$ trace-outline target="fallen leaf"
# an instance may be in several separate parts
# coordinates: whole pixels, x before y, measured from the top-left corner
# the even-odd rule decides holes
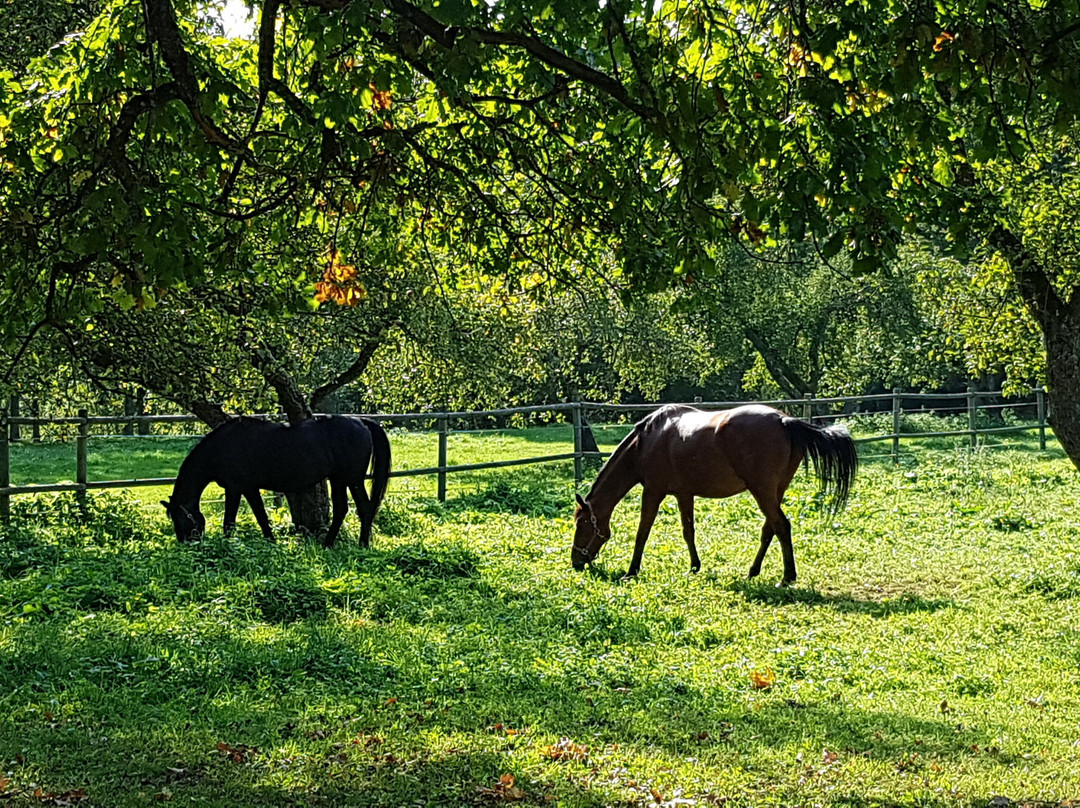
[[[756,689],[766,689],[770,688],[775,684],[776,678],[775,674],[771,669],[767,668],[762,671],[751,671],[749,674],[752,686]]]
[[[231,760],[236,763],[243,763],[256,754],[258,750],[256,748],[244,745],[233,746],[219,741],[216,745],[217,750],[224,754]]]
[[[583,761],[587,759],[588,747],[584,745],[576,743],[566,737],[562,737],[558,743],[544,747],[540,750],[542,755],[552,760],[559,761],[570,760],[579,761]]]
[[[488,798],[506,802],[517,801],[524,799],[525,793],[523,789],[516,785],[514,776],[510,774],[503,774],[495,785],[492,788],[482,787],[478,790],[481,795]]]

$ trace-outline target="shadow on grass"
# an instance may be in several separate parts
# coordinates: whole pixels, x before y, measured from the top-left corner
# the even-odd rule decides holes
[[[507,471],[502,468],[496,478],[477,476],[462,485],[475,484],[475,490],[456,494],[443,503],[429,502],[425,510],[436,517],[449,516],[453,518],[462,513],[506,513],[537,517],[554,518],[563,515],[569,516],[573,510],[573,499],[568,494],[564,478],[549,469],[532,467]]]
[[[824,607],[847,613],[860,613],[875,617],[886,617],[893,614],[930,613],[949,608],[955,608],[957,604],[953,600],[927,599],[907,592],[882,600],[859,599],[847,594],[833,595],[797,586],[783,587],[752,579],[737,579],[724,588],[743,597],[748,601],[772,605],[798,604]]]
[[[85,787],[93,804],[137,804],[140,799],[205,804],[456,804],[551,801],[587,807],[650,799],[610,779],[588,777],[590,766],[571,761],[538,775],[527,751],[563,736],[604,750],[604,772],[628,768],[654,752],[708,760],[719,772],[729,760],[753,758],[797,740],[801,745],[913,767],[945,760],[965,762],[1004,732],[990,722],[960,729],[952,718],[920,719],[908,714],[850,707],[826,694],[796,702],[780,691],[759,693],[732,677],[709,687],[678,667],[650,665],[651,649],[686,630],[684,615],[635,609],[631,599],[583,596],[570,604],[553,597],[543,582],[508,585],[493,579],[482,555],[451,543],[429,546],[421,542],[362,550],[345,544],[330,552],[309,544],[267,543],[254,530],[185,546],[158,535],[113,545],[82,533],[59,546],[40,536],[19,546],[51,561],[0,583],[1,596],[58,599],[8,626],[0,652],[0,709],[11,717],[0,723],[0,748],[30,750],[31,769],[15,771],[7,790],[14,792],[33,782],[54,793]],[[946,608],[954,604],[905,596],[879,603],[756,582],[716,582],[750,601],[773,605],[791,603],[881,616]],[[623,571],[591,566],[590,575],[615,584]],[[858,800],[824,797],[822,805],[859,806]],[[524,798],[510,801],[505,779],[508,773]],[[84,604],[79,597],[93,586],[102,599]],[[911,758],[913,739],[919,740],[919,760]],[[745,794],[715,794],[745,803]]]

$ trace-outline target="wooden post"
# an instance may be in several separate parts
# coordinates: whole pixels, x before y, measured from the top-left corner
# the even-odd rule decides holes
[[[978,443],[977,426],[977,410],[978,406],[977,399],[977,394],[973,385],[968,385],[967,400],[968,418],[970,437],[970,445],[972,449],[976,448]]]
[[[1045,451],[1046,447],[1046,413],[1045,390],[1042,386],[1035,388],[1037,403],[1037,413],[1039,429],[1039,445],[1040,451]]]
[[[892,456],[894,464],[899,464],[899,456],[901,417],[902,413],[901,408],[900,387],[893,387],[892,412]]]
[[[76,496],[82,508],[85,509],[87,496],[85,487],[88,480],[88,447],[89,429],[88,412],[86,408],[79,408],[78,413],[79,422],[78,427],[76,469],[76,481],[82,488],[76,492]]]
[[[438,486],[437,497],[440,502],[446,502],[447,486],[447,472],[446,472],[448,452],[449,420],[445,415],[441,415],[438,420]]]
[[[10,452],[8,426],[8,414],[6,408],[0,407],[0,488],[7,488],[10,484]],[[10,519],[10,495],[6,493],[0,493],[0,523],[8,523]]]
[[[581,485],[583,481],[582,428],[582,409],[580,401],[576,401],[573,406],[572,415],[573,419],[574,475],[576,487]]]
[[[813,400],[814,396],[808,393],[803,402],[803,420],[810,421],[813,419]]]
[[[20,415],[20,397],[17,393],[13,393],[10,398],[10,405],[9,414],[11,418],[18,418]],[[21,438],[21,432],[20,425],[16,423],[9,423],[9,439],[11,443],[19,442]]]
[[[40,401],[36,398],[31,401],[30,410],[32,418],[36,419],[40,419]],[[35,420],[35,422],[32,426],[32,441],[35,443],[40,443],[41,439],[41,425]]]
[[[125,393],[123,405],[123,414],[125,418],[132,418],[135,414],[135,401],[133,396]],[[130,436],[134,435],[135,429],[134,420],[129,420],[124,423],[122,430],[122,434],[126,436]]]
[[[134,405],[134,415],[140,417],[145,415],[147,394],[145,389],[139,388],[136,393]],[[143,420],[138,422],[137,429],[137,433],[142,436],[151,434],[151,422]]]

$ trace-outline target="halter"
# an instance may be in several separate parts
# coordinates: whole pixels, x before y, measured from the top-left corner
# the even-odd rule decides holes
[[[604,542],[608,541],[611,537],[610,531],[606,538],[600,530],[593,508],[589,507],[590,517],[590,521],[594,531],[594,538],[602,539]]]
[[[182,505],[176,503],[173,507],[182,513],[192,524],[193,528],[192,535],[200,535],[203,533],[198,528],[198,522],[195,518],[192,512]]]
[[[590,521],[594,532],[594,542],[597,538],[603,542],[607,542],[611,537],[610,533],[605,537],[600,529],[598,522],[591,506],[588,508]],[[583,556],[588,556],[588,550],[575,545],[571,547],[573,553]]]

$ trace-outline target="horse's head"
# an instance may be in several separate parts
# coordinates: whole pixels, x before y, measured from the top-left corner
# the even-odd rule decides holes
[[[178,541],[191,541],[201,537],[205,531],[206,521],[198,506],[198,501],[182,504],[172,498],[161,502],[172,521]]]
[[[572,551],[572,563],[575,570],[583,570],[586,564],[592,562],[602,547],[611,536],[610,525],[610,514],[598,514],[590,503],[578,495],[574,518],[575,530]]]

